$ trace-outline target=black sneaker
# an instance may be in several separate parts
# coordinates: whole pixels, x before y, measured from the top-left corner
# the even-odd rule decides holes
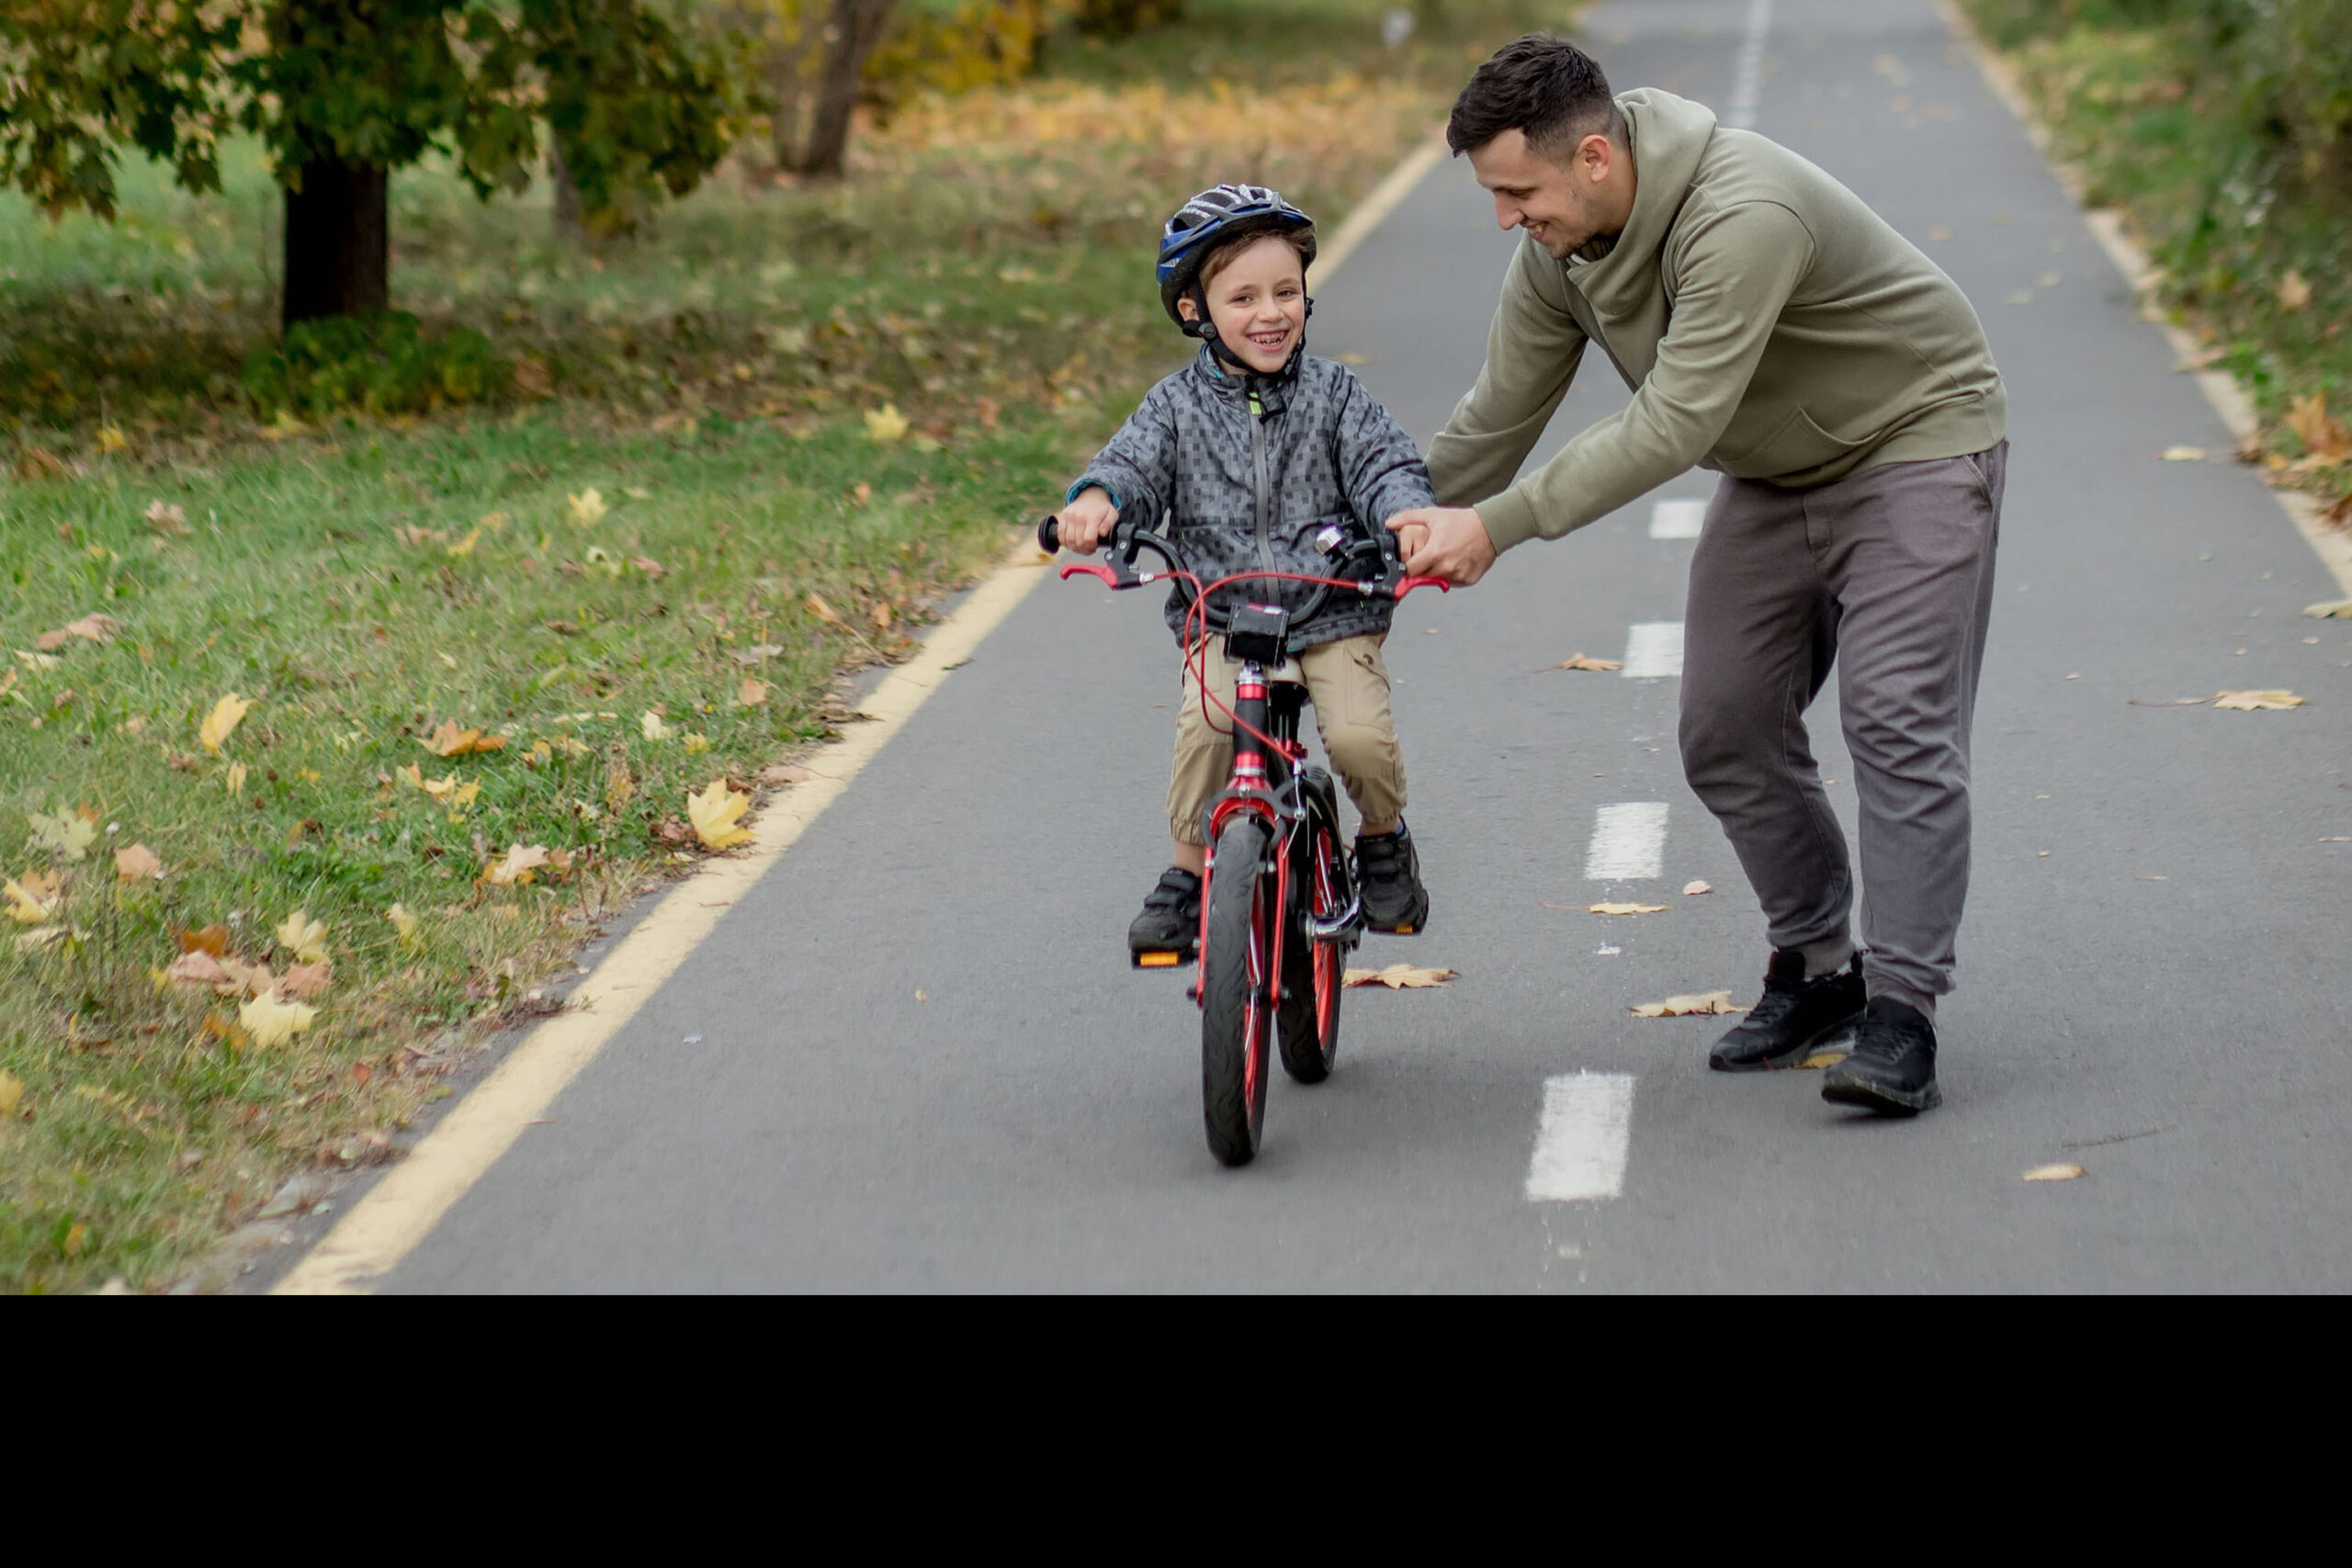
[[[1430,897],[1419,876],[1418,855],[1408,829],[1402,823],[1393,834],[1357,837],[1355,848],[1357,875],[1368,931],[1396,934],[1414,934],[1426,925]]]
[[[1724,1035],[1711,1050],[1709,1066],[1717,1071],[1746,1072],[1792,1066],[1818,1043],[1854,1023],[1864,1010],[1866,997],[1859,952],[1845,968],[1807,981],[1802,953],[1782,949],[1772,953],[1759,1000],[1741,1023]]]
[[[1933,1024],[1913,1006],[1883,996],[1870,1000],[1857,1030],[1853,1053],[1826,1072],[1822,1091],[1825,1100],[1864,1108],[1886,1115],[1907,1117],[1940,1105],[1940,1094],[1933,1068],[1938,1042]]]
[[[1202,879],[1194,874],[1173,865],[1164,872],[1145,900],[1141,911],[1131,924],[1128,935],[1131,953],[1180,952],[1189,953],[1197,945],[1201,918]]]

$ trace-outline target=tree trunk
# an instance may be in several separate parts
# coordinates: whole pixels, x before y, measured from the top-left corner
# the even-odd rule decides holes
[[[552,220],[555,237],[560,243],[582,240],[585,232],[582,214],[580,193],[568,167],[560,136],[550,130],[548,152],[552,200]]]
[[[320,159],[300,168],[300,187],[286,190],[282,313],[283,326],[336,315],[380,312],[389,307],[388,170],[379,165]]]
[[[888,20],[894,0],[833,0],[824,34],[827,51],[822,65],[817,106],[798,165],[801,175],[820,178],[838,178],[842,175],[851,119],[862,85],[864,67]]]

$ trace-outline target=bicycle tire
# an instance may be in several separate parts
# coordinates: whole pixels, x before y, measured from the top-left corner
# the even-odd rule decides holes
[[[1269,831],[1261,818],[1244,814],[1233,817],[1219,834],[1210,879],[1204,949],[1202,955],[1202,1077],[1204,1128],[1211,1153],[1228,1168],[1247,1164],[1256,1156],[1261,1137],[1274,1010],[1272,976],[1267,973],[1275,919],[1272,878],[1263,873]]]
[[[1283,998],[1277,1015],[1277,1039],[1284,1070],[1295,1082],[1311,1085],[1326,1080],[1336,1066],[1345,958],[1340,942],[1311,942],[1305,915],[1308,912],[1327,917],[1336,911],[1337,882],[1333,868],[1342,852],[1335,834],[1318,822],[1312,830],[1308,852],[1295,876],[1304,874],[1295,903],[1302,917],[1294,919],[1285,937]]]

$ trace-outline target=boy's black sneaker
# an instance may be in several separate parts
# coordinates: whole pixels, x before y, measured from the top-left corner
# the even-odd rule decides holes
[[[1932,1023],[1915,1008],[1888,997],[1871,998],[1858,1026],[1852,1054],[1826,1072],[1822,1091],[1825,1100],[1868,1109],[1884,1115],[1908,1117],[1941,1103],[1934,1068],[1938,1039]]]
[[[1779,949],[1770,958],[1761,997],[1744,1021],[1723,1036],[1712,1048],[1708,1066],[1717,1071],[1746,1072],[1792,1066],[1820,1041],[1855,1023],[1865,1010],[1866,996],[1859,952],[1845,968],[1808,981],[1801,953]]]
[[[1145,900],[1141,911],[1131,924],[1129,933],[1130,953],[1192,951],[1197,944],[1200,931],[1202,879],[1194,874],[1173,865],[1164,872]]]
[[[1418,855],[1408,829],[1402,823],[1394,833],[1375,836],[1359,835],[1355,842],[1357,878],[1368,931],[1393,934],[1415,934],[1426,925],[1430,897],[1419,876]]]

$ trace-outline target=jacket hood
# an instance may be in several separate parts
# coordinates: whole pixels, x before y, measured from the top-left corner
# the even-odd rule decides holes
[[[1658,290],[1657,273],[1661,250],[1685,202],[1717,122],[1713,109],[1657,88],[1641,88],[1622,95],[1616,101],[1627,118],[1636,175],[1635,202],[1625,227],[1604,255],[1589,262],[1570,258],[1568,278],[1603,317],[1629,315]]]

